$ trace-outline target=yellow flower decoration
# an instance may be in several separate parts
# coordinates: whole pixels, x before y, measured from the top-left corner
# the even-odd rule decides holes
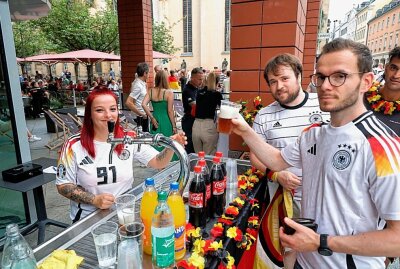
[[[210,244],[210,248],[214,249],[214,251],[219,250],[217,249],[222,249],[223,247],[222,240],[221,240],[218,242],[215,241]]]
[[[199,269],[204,269],[205,265],[205,258],[198,254],[199,253],[194,252],[188,260],[192,265]]]
[[[219,227],[223,228],[223,227],[222,223],[217,222],[217,223],[214,224],[214,227]]]
[[[228,229],[227,232],[227,236],[230,238],[235,238],[237,236],[237,232],[236,231],[237,227],[232,227]]]
[[[233,217],[229,217],[224,214],[221,216],[221,217],[225,219],[231,220],[235,219]]]
[[[228,261],[227,265],[227,268],[230,269],[234,266],[235,260],[228,252],[227,261]]]
[[[199,226],[198,228],[190,230],[187,235],[190,237],[199,238],[201,234],[201,230]]]
[[[199,254],[203,254],[204,252],[203,248],[205,245],[205,241],[200,239],[196,239],[194,243],[193,242],[194,248],[194,252]]]
[[[240,198],[241,197],[237,197],[234,199],[234,203],[235,201],[238,205],[239,204],[243,206],[245,202],[245,201]]]

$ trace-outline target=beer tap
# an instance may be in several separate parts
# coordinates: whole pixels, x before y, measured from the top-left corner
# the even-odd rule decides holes
[[[184,148],[181,144],[174,140],[161,134],[157,134],[153,135],[147,132],[142,132],[141,128],[137,128],[138,133],[136,137],[132,137],[127,135],[121,138],[114,138],[113,132],[115,124],[114,122],[108,122],[108,126],[109,136],[107,142],[112,144],[109,159],[111,164],[112,158],[112,154],[114,149],[117,144],[138,144],[138,151],[141,144],[147,144],[155,146],[161,146],[169,148],[175,152],[179,158],[180,170],[177,182],[179,183],[179,190],[182,196],[185,187],[188,182],[190,165],[188,156]]]

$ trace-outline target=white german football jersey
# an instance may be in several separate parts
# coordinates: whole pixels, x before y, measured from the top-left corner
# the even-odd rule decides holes
[[[119,156],[114,150],[112,156],[112,164],[109,160],[109,155],[111,148],[111,143],[94,141],[96,156],[95,158],[90,157],[86,150],[82,146],[80,142],[80,134],[70,137],[63,147],[59,157],[56,181],[57,186],[67,183],[72,183],[83,188],[87,191],[93,194],[109,193],[117,196],[132,188],[133,178],[133,159],[137,160],[145,165],[160,152],[147,145],[142,145],[139,153],[137,150],[137,145],[125,145],[123,150]],[[71,209],[70,216],[72,220],[77,220],[86,216],[97,209],[93,206],[88,204],[83,204],[77,203],[71,200]]]
[[[305,92],[305,98],[299,105],[291,107],[280,104],[276,101],[261,109],[258,113],[253,124],[253,128],[260,137],[269,144],[279,149],[282,149],[295,141],[304,129],[312,124],[328,121],[330,117],[329,114],[320,110],[317,94]],[[301,178],[302,174],[300,169],[293,167],[286,169]],[[297,200],[301,200],[301,186],[299,186],[295,192],[294,198]]]
[[[380,218],[387,220],[400,220],[400,148],[399,137],[389,128],[381,122],[370,112],[366,112],[355,120],[341,127],[334,127],[329,124],[316,124],[305,130],[296,142],[283,149],[281,153],[284,159],[291,165],[302,169],[303,177],[302,217],[315,219],[318,226],[318,233],[332,235],[353,235],[365,232],[377,230],[377,224]],[[384,257],[370,257],[351,255],[343,253],[335,253],[331,256],[325,257],[315,252],[298,253],[297,259],[303,268],[385,268]]]

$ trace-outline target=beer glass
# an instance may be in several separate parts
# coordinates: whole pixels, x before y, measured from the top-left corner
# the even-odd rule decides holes
[[[232,119],[237,117],[242,106],[239,104],[232,102],[224,100],[222,100],[221,103],[220,112],[218,116],[218,132],[222,133],[229,134],[232,132],[232,125],[231,121]]]

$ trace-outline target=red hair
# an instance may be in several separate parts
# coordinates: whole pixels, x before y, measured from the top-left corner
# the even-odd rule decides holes
[[[91,112],[92,103],[98,96],[107,95],[112,96],[115,100],[117,105],[118,101],[117,96],[110,90],[104,86],[97,86],[89,95],[86,101],[85,111],[83,124],[81,132],[81,142],[82,146],[88,153],[91,157],[95,158],[96,154],[94,144],[94,131]],[[114,137],[119,138],[124,137],[124,132],[118,117],[115,124],[114,133]],[[120,155],[125,145],[120,144],[115,147],[115,151]]]

